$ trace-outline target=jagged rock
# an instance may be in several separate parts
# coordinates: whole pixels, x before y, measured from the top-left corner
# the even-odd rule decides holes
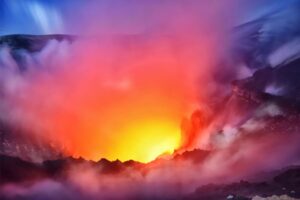
[[[27,181],[32,181],[40,179],[47,178],[47,176],[42,166],[41,166],[37,164],[21,160],[19,158],[2,155],[0,155],[0,186],[1,184],[10,183],[15,183]]]
[[[176,161],[189,160],[193,161],[195,163],[199,163],[204,162],[206,158],[210,155],[210,151],[201,150],[197,149],[195,149],[191,151],[186,151],[180,154],[176,154],[175,152],[175,155],[173,159]]]
[[[46,45],[50,40],[55,40],[59,41],[66,40],[72,42],[75,38],[75,36],[67,35],[61,35],[57,34],[49,35],[19,35],[15,34],[17,35],[11,35],[1,36],[0,39],[0,47],[3,46],[10,48],[12,50],[18,50],[23,49],[28,51],[29,52],[34,52],[41,51]]]
[[[274,196],[264,198],[262,197],[256,196],[251,199],[253,200],[298,200],[298,199],[290,197],[287,195],[283,195],[279,196],[273,195]]]
[[[22,159],[1,155],[0,158],[0,170],[0,184],[26,182],[49,179],[58,180],[64,180],[68,171],[77,166],[89,166],[100,174],[105,174],[111,176],[122,172],[128,168],[139,163],[126,162],[116,161],[110,161],[103,159],[98,162],[88,161],[81,159],[68,158],[50,161],[46,161],[42,164],[33,163],[21,160]],[[194,193],[188,195],[183,199],[201,199],[212,200],[225,199],[230,196],[233,199],[238,199],[243,200],[250,199],[255,196],[260,196],[265,197],[275,195],[284,195],[289,191],[289,196],[296,198],[300,198],[300,192],[298,176],[300,172],[300,167],[293,167],[293,168],[282,171],[279,175],[275,176],[274,180],[255,183],[244,181],[223,185],[208,185],[199,187]],[[186,154],[174,156],[174,160],[182,159],[183,160],[192,160],[200,156],[197,153],[203,154],[205,152],[198,151],[194,151]],[[142,167],[140,168],[130,168],[133,170],[142,171]],[[173,162],[167,160],[164,162]],[[286,190],[281,189],[286,187]]]

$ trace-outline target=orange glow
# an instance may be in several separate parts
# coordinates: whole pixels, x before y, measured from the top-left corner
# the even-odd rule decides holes
[[[199,66],[208,66],[206,55],[209,48],[204,49],[205,54],[199,54],[199,45],[191,45],[176,47],[173,40],[161,39],[154,39],[148,42],[138,43],[133,46],[115,44],[115,40],[96,43],[77,43],[72,46],[72,53],[69,59],[54,65],[54,70],[50,73],[32,72],[26,75],[26,87],[22,89],[23,93],[13,99],[18,107],[18,116],[23,115],[19,123],[29,130],[45,136],[52,141],[61,144],[66,152],[76,157],[82,157],[93,160],[97,160],[101,158],[126,160],[133,159],[138,161],[147,162],[166,152],[170,153],[180,145],[180,125],[182,118],[190,107],[196,101],[198,92],[195,86]]]
[[[120,140],[116,147],[115,151],[115,155],[111,155],[111,159],[117,157],[121,160],[127,160],[131,159],[136,160],[143,162],[148,162],[154,160],[155,158],[163,153],[172,153],[174,149],[178,147],[180,140],[180,135],[178,129],[177,124],[173,124],[166,122],[162,120],[157,119],[152,121],[151,120],[147,121],[136,122],[136,124],[130,125],[130,123],[124,132],[124,134],[129,139],[125,140]]]

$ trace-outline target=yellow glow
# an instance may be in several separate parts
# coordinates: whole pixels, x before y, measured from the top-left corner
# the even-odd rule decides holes
[[[148,162],[153,160],[163,153],[172,153],[174,149],[178,147],[180,140],[180,133],[177,126],[167,122],[163,121],[158,121],[148,120],[150,121],[137,122],[133,125],[129,125],[128,128],[125,128],[124,134],[126,137],[116,146],[115,152],[119,155],[115,155],[122,161],[131,159],[136,160],[143,162]]]

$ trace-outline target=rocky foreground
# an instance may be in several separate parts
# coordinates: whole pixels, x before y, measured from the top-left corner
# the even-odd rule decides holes
[[[28,185],[46,180],[51,180],[61,182],[63,182],[68,172],[72,167],[76,167],[88,164],[92,166],[95,171],[99,174],[110,176],[117,176],[127,170],[133,170],[138,171],[145,176],[151,170],[147,164],[143,164],[132,161],[125,162],[113,161],[113,162],[103,159],[98,162],[87,161],[82,159],[69,158],[44,162],[40,164],[31,163],[17,158],[1,155],[0,158],[0,167],[1,171],[0,176],[0,188],[4,188],[10,185],[16,184],[21,185]],[[269,173],[263,173],[259,176],[265,180],[255,181],[251,181],[243,180],[239,182],[224,184],[211,184],[200,186],[193,192],[189,194],[176,197],[168,198],[166,199],[199,199],[208,200],[231,199],[249,200],[252,199],[256,200],[265,199],[295,199],[300,198],[300,166],[294,166],[282,170]],[[182,155],[175,159],[195,159],[204,153],[200,151],[194,151],[192,155]],[[0,195],[1,199],[26,199],[26,196],[15,196],[11,197],[5,194],[3,190],[0,189]],[[135,199],[142,199],[145,197],[136,195]]]

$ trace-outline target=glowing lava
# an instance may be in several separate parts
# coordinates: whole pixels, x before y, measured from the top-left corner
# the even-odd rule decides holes
[[[127,136],[129,140],[121,140],[117,147],[116,147],[118,154],[117,156],[122,160],[126,160],[130,159],[137,160],[143,162],[148,162],[153,160],[157,157],[163,153],[172,153],[174,149],[178,148],[180,141],[180,134],[177,125],[166,122],[162,120],[156,119],[157,120],[139,121],[128,127],[124,132]]]

